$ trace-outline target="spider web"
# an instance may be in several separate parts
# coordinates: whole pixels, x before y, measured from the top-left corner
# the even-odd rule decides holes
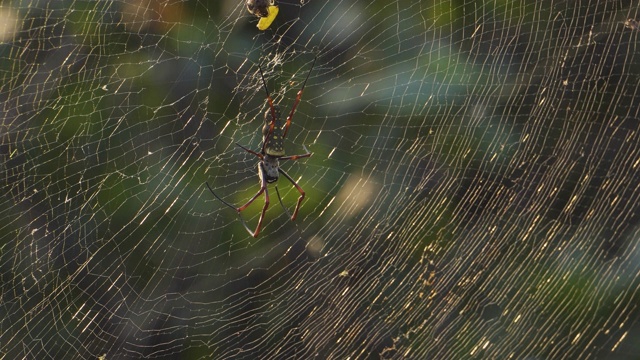
[[[639,356],[639,172],[640,8],[628,1],[279,1],[280,13],[271,27],[262,33],[241,1],[37,1],[4,1],[0,7],[0,55],[2,118],[0,125],[0,277],[0,359],[107,359],[404,358],[631,359]],[[258,71],[260,63],[275,102],[288,112],[307,73],[312,71],[284,144],[289,155],[313,151],[313,157],[280,164],[307,193],[297,219],[292,223],[269,185],[271,200],[259,238],[249,237],[234,211],[215,199],[204,185],[207,181],[224,200],[239,207],[258,191],[257,159],[234,144],[259,150],[266,101]],[[286,210],[293,211],[299,192],[283,178],[277,184]],[[264,202],[262,195],[242,213],[250,228],[255,228]]]

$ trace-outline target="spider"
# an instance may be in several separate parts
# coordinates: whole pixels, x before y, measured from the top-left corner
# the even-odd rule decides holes
[[[246,0],[247,10],[251,13],[255,15],[260,18],[257,26],[259,30],[266,30],[271,24],[273,22],[279,11],[279,7],[275,4],[275,0]]]
[[[276,186],[276,192],[281,205],[293,221],[296,219],[301,203],[305,196],[305,192],[294,179],[279,167],[279,160],[296,160],[309,157],[313,154],[303,145],[306,154],[299,155],[285,156],[283,143],[291,123],[295,111],[300,101],[305,86],[316,60],[314,59],[308,74],[297,94],[295,101],[284,125],[282,126],[280,108],[278,104],[274,104],[267,87],[261,67],[258,67],[267,97],[268,108],[265,113],[265,123],[262,129],[263,138],[261,151],[259,153],[237,143],[235,144],[245,151],[259,158],[257,166],[261,186],[258,192],[245,204],[236,208],[216,194],[207,182],[207,186],[213,195],[225,205],[235,210],[248,233],[254,237],[259,235],[265,214],[269,206],[269,197],[267,185],[276,182],[281,174],[297,189],[300,194],[292,216],[283,203]],[[263,193],[265,194],[265,202],[256,229],[252,231],[242,217],[241,213]]]

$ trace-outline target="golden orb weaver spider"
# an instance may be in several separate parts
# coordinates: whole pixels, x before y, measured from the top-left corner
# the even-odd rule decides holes
[[[261,151],[259,153],[237,143],[235,144],[245,151],[259,158],[258,167],[258,174],[261,186],[258,192],[245,204],[237,208],[217,195],[207,182],[206,185],[213,195],[225,205],[235,210],[248,233],[254,237],[259,235],[265,214],[270,204],[267,184],[276,182],[281,174],[294,185],[300,194],[292,216],[283,203],[276,186],[276,192],[281,205],[294,222],[296,218],[301,204],[305,196],[305,192],[294,179],[279,167],[279,160],[296,160],[309,157],[313,154],[303,145],[306,153],[301,155],[284,156],[285,152],[283,143],[291,124],[294,113],[301,99],[304,88],[317,59],[315,58],[298,94],[284,125],[281,124],[281,116],[279,104],[274,104],[267,87],[261,67],[258,67],[266,94],[269,108],[265,113],[265,123],[262,129],[263,138]],[[265,202],[255,231],[251,230],[240,213],[256,200],[263,192],[265,196]]]

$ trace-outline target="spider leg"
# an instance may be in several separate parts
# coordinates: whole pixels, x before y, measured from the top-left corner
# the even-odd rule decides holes
[[[277,185],[276,184],[275,188],[279,201],[283,209],[290,218],[291,216],[291,215],[289,211],[284,204],[279,193]]]
[[[304,158],[312,156],[312,152],[311,154],[304,144],[303,147],[305,149],[306,153],[301,155],[294,155],[290,156],[280,157],[279,160],[297,160],[301,158]]]
[[[246,203],[240,207],[239,207],[235,210],[238,212],[244,211],[252,202],[256,200],[256,198],[262,194],[266,189],[266,184],[264,185],[262,185],[259,191]]]
[[[269,198],[267,190],[266,183],[265,183],[258,192],[258,193],[251,198],[247,203],[236,210],[239,217],[243,225],[249,234],[254,237],[257,237],[260,231],[265,212],[269,205]],[[265,204],[262,211],[258,224],[254,232],[251,230],[242,216],[241,211],[245,210],[257,197],[264,192],[265,194]]]
[[[221,198],[212,190],[208,183],[205,183],[214,196],[224,204],[229,207],[236,211],[243,225],[249,234],[256,238],[259,234],[261,229],[261,227],[266,211],[269,206],[269,198],[266,179],[264,175],[264,170],[260,162],[258,166],[259,170],[259,175],[261,182],[261,188],[248,202],[241,206],[237,208],[232,205]],[[251,230],[241,215],[241,212],[254,202],[264,191],[265,197],[265,202],[255,231]]]
[[[235,207],[229,203],[224,200],[215,193],[207,182],[206,181],[206,185],[212,194],[220,201],[228,207],[236,211],[242,224],[249,233],[249,234],[253,235],[253,233],[246,223],[244,219],[241,215],[241,212]]]
[[[244,210],[264,192],[265,196],[265,203],[262,210],[257,226],[254,232],[251,231],[246,224],[244,224],[247,231],[254,237],[258,237],[264,217],[270,202],[267,187],[266,177],[264,175],[264,171],[263,167],[260,162],[258,165],[259,172],[259,176],[261,181],[261,187],[259,191],[246,203],[237,209],[238,214]]]
[[[235,144],[247,152],[252,154],[256,156],[261,159],[263,159],[263,155],[247,148],[237,143]]]
[[[269,105],[271,116],[271,121],[269,130],[267,134],[264,138],[265,139],[263,143],[262,152],[264,153],[266,149],[268,141],[275,127],[276,115],[275,109],[273,104],[273,100],[271,97],[266,84],[261,67],[262,66],[258,65],[259,70],[265,91],[267,95],[267,100]]]
[[[236,211],[238,211],[238,209],[234,206],[224,200],[215,193],[207,182],[206,181],[206,185],[212,194],[220,201],[228,207],[229,207],[235,210]]]
[[[265,203],[262,210],[261,215],[259,219],[258,224],[255,231],[252,235],[255,239],[257,237],[261,229],[261,226],[266,212],[269,206],[270,201],[267,187],[267,183],[266,178],[264,175],[264,170],[261,162],[258,166],[259,168],[259,173],[261,181],[261,189],[256,196],[263,192],[264,192],[265,196]]]
[[[297,94],[296,99],[288,116],[284,127],[283,138],[286,137],[287,133],[293,117],[295,111],[301,99],[304,88],[314,66],[317,59],[317,57],[315,57],[306,78]]]
[[[305,192],[304,191],[286,172],[279,168],[278,167],[278,171],[290,181],[300,193],[300,197],[298,199],[296,207],[293,214],[291,217],[292,221],[296,219],[301,203],[305,196]]]
[[[290,182],[296,186],[296,189],[301,193],[301,197],[298,201],[294,215],[292,216],[288,210],[283,203],[278,191],[277,184],[276,187],[276,191],[278,195],[281,205],[287,214],[294,220],[295,220],[301,202],[304,197],[304,192],[292,178],[282,170],[278,169]],[[306,152],[305,154],[288,156],[279,158],[279,160],[297,160],[303,158],[309,157],[312,155],[304,144],[303,147]]]

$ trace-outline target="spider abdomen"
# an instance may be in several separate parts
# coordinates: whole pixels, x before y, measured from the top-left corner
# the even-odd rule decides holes
[[[274,157],[281,157],[285,155],[283,140],[283,133],[280,118],[280,107],[277,105],[273,105],[273,114],[270,108],[265,113],[265,124],[263,127],[263,142],[266,142],[264,149],[265,154]],[[270,129],[272,125],[274,129]]]
[[[269,137],[267,146],[265,148],[265,154],[275,158],[284,156],[285,154],[283,143],[283,138],[280,131],[274,130],[271,136]]]

